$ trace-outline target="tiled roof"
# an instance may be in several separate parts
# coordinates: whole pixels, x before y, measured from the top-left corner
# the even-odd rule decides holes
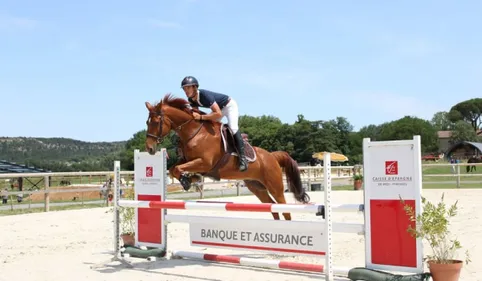
[[[467,144],[479,150],[480,153],[482,153],[482,143],[476,142],[472,142],[462,141],[455,144],[448,149],[447,150],[447,154],[450,154],[452,150],[453,150],[458,147],[462,145],[467,145]]]
[[[438,134],[438,138],[450,138],[452,133],[451,131],[438,131],[437,134]]]
[[[450,138],[452,134],[452,131],[446,130],[448,131],[439,131],[437,132],[438,136],[438,138]],[[477,133],[477,135],[482,135],[482,130],[478,130]]]

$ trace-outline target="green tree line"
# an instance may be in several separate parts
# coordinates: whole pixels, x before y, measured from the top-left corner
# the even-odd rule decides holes
[[[443,152],[439,148],[437,131],[448,130],[452,131],[451,144],[460,141],[477,141],[482,142],[481,137],[476,134],[481,127],[482,99],[477,98],[464,101],[456,104],[446,111],[436,112],[430,120],[426,120],[413,116],[406,116],[400,119],[376,125],[371,123],[354,132],[353,125],[344,117],[339,116],[329,120],[308,120],[301,114],[297,116],[297,120],[292,124],[283,123],[280,119],[274,116],[265,115],[257,117],[245,115],[240,117],[239,124],[241,132],[248,134],[250,143],[270,151],[281,150],[289,152],[297,162],[309,162],[313,153],[324,151],[341,153],[349,157],[348,165],[362,163],[362,140],[367,137],[375,141],[405,139],[410,139],[415,135],[421,135],[423,154]],[[141,128],[129,140],[121,142],[88,143],[75,140],[59,138],[48,139],[34,138],[0,138],[0,159],[12,161],[54,171],[85,171],[112,170],[113,160],[121,160],[122,169],[133,170],[133,154],[135,149],[144,150],[146,131]],[[176,148],[176,139],[172,132],[160,146],[167,148],[169,156],[168,167],[177,161]]]
[[[241,132],[248,134],[250,143],[255,146],[261,147],[269,151],[281,150],[289,152],[297,162],[310,162],[313,153],[324,151],[341,153],[349,157],[348,165],[362,163],[362,146],[363,138],[369,138],[374,141],[412,139],[414,135],[421,135],[422,149],[423,154],[444,152],[439,147],[437,132],[443,130],[451,130],[452,134],[450,142],[455,143],[459,141],[482,141],[481,137],[476,134],[481,124],[482,99],[472,99],[454,105],[450,110],[435,113],[430,121],[412,116],[406,116],[397,120],[376,125],[370,124],[355,132],[351,123],[344,117],[339,117],[329,120],[308,120],[301,114],[297,116],[297,120],[292,124],[282,123],[278,117],[266,115],[256,117],[244,115],[240,117],[239,124]],[[143,150],[147,131],[141,130],[134,134],[132,138],[127,141],[125,149],[122,154],[123,169],[133,170],[133,149]],[[160,146],[167,149],[169,156],[168,167],[177,162],[175,139],[172,132]]]

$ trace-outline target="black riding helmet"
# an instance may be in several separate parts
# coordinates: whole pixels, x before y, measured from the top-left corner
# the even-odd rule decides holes
[[[195,86],[199,87],[199,84],[196,78],[192,76],[187,76],[182,80],[181,84],[181,88],[185,86],[197,85]]]

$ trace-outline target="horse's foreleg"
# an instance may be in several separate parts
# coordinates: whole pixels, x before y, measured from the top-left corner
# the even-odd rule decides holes
[[[174,165],[169,168],[169,174],[171,178],[175,178],[179,179],[180,178],[176,176],[174,172],[176,167],[186,162],[186,161],[184,158],[180,158]]]
[[[202,158],[198,158],[191,161],[178,165],[174,166],[172,172],[175,178],[177,178],[180,182],[183,187],[186,191],[190,189],[191,182],[188,173],[202,173],[206,172],[210,169],[211,165],[206,164]]]

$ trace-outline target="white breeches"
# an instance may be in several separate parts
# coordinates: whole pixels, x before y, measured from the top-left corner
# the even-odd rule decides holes
[[[236,102],[233,98],[231,98],[229,103],[221,110],[222,112],[222,116],[218,121],[220,122],[223,117],[226,117],[228,126],[230,127],[234,134],[239,130],[238,123],[239,115],[238,106]]]

